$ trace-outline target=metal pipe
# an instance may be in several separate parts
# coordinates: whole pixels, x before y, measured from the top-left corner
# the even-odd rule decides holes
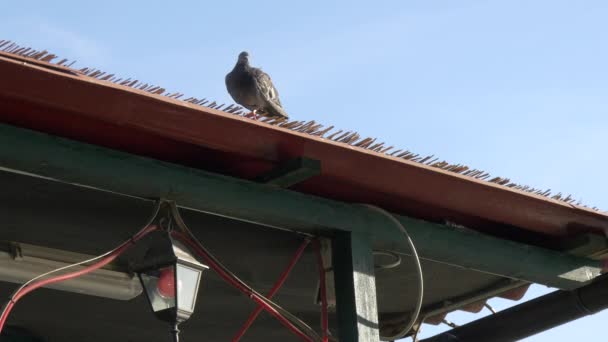
[[[373,248],[389,250],[405,254],[409,253],[399,232],[388,218],[362,206],[340,202],[203,171],[91,145],[7,125],[0,124],[0,168],[9,171],[144,199],[159,198],[173,199],[185,208],[277,228],[322,235],[342,231],[347,231],[372,235]],[[447,226],[401,216],[395,216],[407,229],[419,252],[421,258],[487,273],[532,282],[563,289],[571,289],[580,287],[601,273],[602,262],[470,232]]]
[[[608,275],[604,275],[594,281],[590,284],[575,290],[569,291],[558,290],[549,294],[499,312],[427,339],[420,342],[465,342],[474,341],[497,342],[507,342],[516,341],[550,329],[588,315],[594,314],[608,308]]]

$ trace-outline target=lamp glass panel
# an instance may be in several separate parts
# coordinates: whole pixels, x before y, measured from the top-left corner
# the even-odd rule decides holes
[[[176,264],[177,276],[177,292],[178,296],[177,301],[178,309],[184,311],[193,312],[195,306],[197,293],[200,281],[202,270],[181,264]]]

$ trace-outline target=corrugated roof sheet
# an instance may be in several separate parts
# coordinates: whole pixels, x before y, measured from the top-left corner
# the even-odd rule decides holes
[[[51,63],[59,57],[47,52],[20,47],[8,41],[0,41],[3,75],[13,80],[0,89],[0,96],[22,100],[3,114],[3,121],[87,141],[182,163],[198,163],[188,153],[203,155],[201,149],[205,149],[208,168],[223,167],[223,173],[250,179],[290,157],[301,156],[321,160],[324,174],[293,188],[298,191],[349,201],[374,203],[400,213],[435,221],[448,220],[486,231],[490,225],[503,224],[552,235],[567,235],[574,231],[602,231],[608,228],[608,213],[585,207],[569,196],[514,183],[507,178],[490,176],[487,172],[459,164],[452,164],[432,156],[422,156],[410,151],[388,146],[374,138],[362,138],[357,132],[337,130],[312,121],[288,121],[266,118],[256,122],[245,118],[247,114],[240,107],[222,104],[169,92],[160,87],[129,79],[122,79],[110,74],[91,68],[71,69],[66,59]],[[162,138],[174,145],[172,149],[155,146],[150,135]],[[39,105],[44,102],[46,115],[33,114],[37,109],[25,107]],[[108,124],[103,137],[94,126]],[[69,127],[57,127],[63,120],[70,122]],[[50,115],[50,107],[62,112]]]
[[[587,207],[569,195],[559,192],[555,193],[548,189],[538,189],[530,186],[518,184],[505,177],[492,176],[487,172],[460,164],[453,164],[432,155],[428,156],[422,156],[406,149],[389,146],[375,138],[362,136],[356,132],[337,129],[332,126],[325,126],[315,121],[287,121],[282,119],[262,118],[261,122],[298,132],[316,136],[398,158],[418,163],[492,183],[502,185],[512,189],[543,196],[579,206]],[[75,63],[59,57],[45,50],[38,50],[22,47],[8,40],[0,40],[1,56],[10,57],[20,57],[38,61],[38,65],[72,74],[85,76],[123,86],[144,91],[152,94],[174,99],[240,116],[247,117],[249,113],[239,106],[232,104],[220,104],[206,98],[186,97],[181,92],[169,92],[165,88],[129,78],[124,79],[110,73],[104,72],[98,69],[85,67],[76,70],[70,67]],[[593,210],[600,210],[593,206]]]

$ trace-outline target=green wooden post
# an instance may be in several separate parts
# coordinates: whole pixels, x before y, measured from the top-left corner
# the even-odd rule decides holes
[[[334,237],[332,246],[337,308],[337,318],[340,342],[379,342],[379,331],[373,256],[370,237],[360,233],[341,232]]]

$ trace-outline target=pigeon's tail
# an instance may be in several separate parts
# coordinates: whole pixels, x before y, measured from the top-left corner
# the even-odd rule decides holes
[[[272,101],[268,101],[265,109],[266,109],[268,116],[275,117],[279,117],[287,119],[289,118],[288,114],[286,113],[282,107]]]

